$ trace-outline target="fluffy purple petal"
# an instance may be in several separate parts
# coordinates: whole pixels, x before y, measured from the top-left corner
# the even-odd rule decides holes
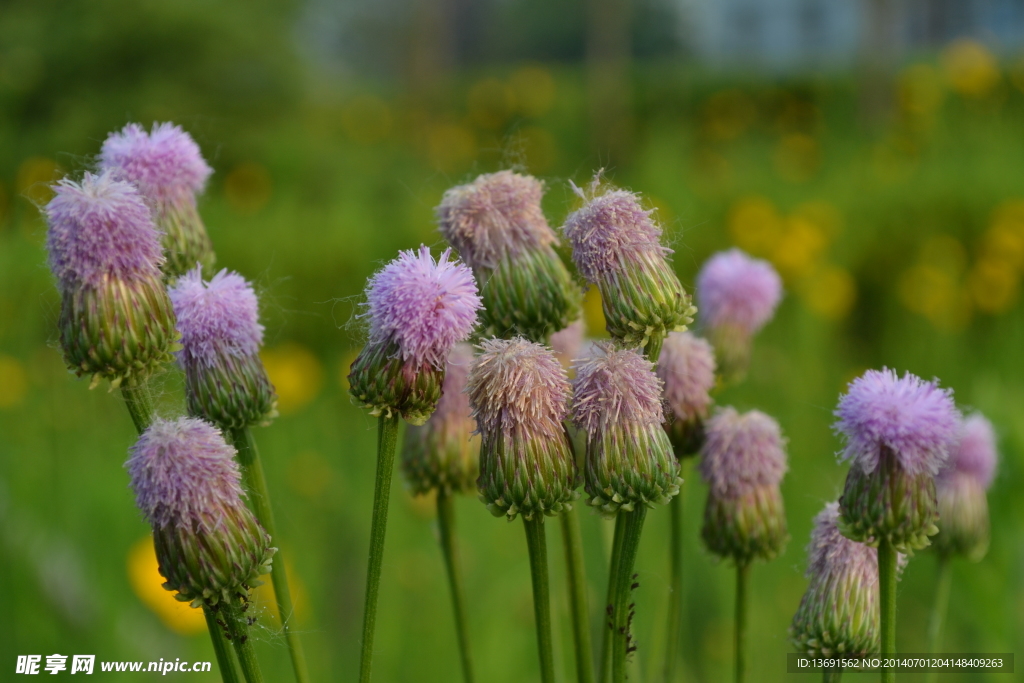
[[[996,436],[991,422],[978,412],[964,419],[961,432],[958,449],[940,474],[940,478],[950,477],[955,473],[962,473],[972,476],[986,489],[990,486],[994,478],[998,459],[996,444]]]
[[[256,355],[262,344],[264,328],[258,321],[258,300],[250,284],[237,273],[222,270],[208,282],[203,282],[201,268],[197,267],[180,278],[168,291],[175,313],[183,347],[178,357],[184,362],[212,366],[220,353],[225,353],[240,357]]]
[[[751,258],[738,248],[714,254],[705,264],[698,275],[696,292],[701,323],[705,328],[714,328],[723,325],[737,326],[750,334],[756,333],[771,319],[783,293],[781,280],[774,268],[766,261]]]
[[[654,372],[653,365],[636,349],[615,349],[608,345],[599,345],[597,355],[574,363],[576,374],[573,384],[574,394],[572,410],[574,423],[593,437],[608,425],[623,425],[630,424],[639,426],[660,425],[664,420],[661,394],[662,382]]]
[[[663,382],[665,399],[677,419],[688,420],[704,417],[712,401],[710,393],[716,382],[716,367],[714,351],[708,342],[687,332],[671,332],[664,341],[656,371]]]
[[[201,155],[200,149],[190,135],[177,126],[170,123],[154,124],[151,132],[147,134],[142,125],[129,123],[121,132],[111,133],[103,144],[100,155],[101,169],[113,171],[119,177],[135,184],[143,195],[154,200],[173,198],[184,192],[201,193],[212,171]]]
[[[777,422],[762,412],[754,410],[741,414],[731,407],[718,410],[706,423],[706,440],[701,452],[700,473],[718,497],[738,497],[758,486],[778,485],[788,469],[784,440]]]

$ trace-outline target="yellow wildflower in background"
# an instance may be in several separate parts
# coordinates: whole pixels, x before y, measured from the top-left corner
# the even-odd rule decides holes
[[[803,301],[811,311],[827,319],[836,320],[844,318],[852,308],[857,296],[856,280],[845,268],[834,265],[825,265],[818,268],[801,282],[798,291]]]
[[[557,94],[555,81],[550,72],[542,66],[522,66],[510,76],[509,82],[515,97],[516,108],[521,115],[534,118],[542,116],[548,112],[554,104]]]
[[[127,566],[131,586],[138,598],[170,629],[182,635],[192,635],[205,631],[207,627],[202,609],[190,607],[189,603],[177,601],[174,593],[163,588],[164,578],[159,572],[159,567],[155,552],[152,536],[147,535],[132,546],[128,553]]]
[[[1004,259],[982,258],[973,267],[968,277],[970,292],[974,302],[980,311],[992,314],[1002,313],[1010,309],[1016,301],[1020,283],[1020,272]]]
[[[828,236],[820,226],[802,216],[796,215],[786,218],[785,228],[770,258],[786,281],[791,282],[808,274],[818,262],[828,245]]]
[[[0,396],[0,410],[14,408],[22,404],[27,393],[28,387],[28,378],[27,373],[22,364],[15,358],[4,354],[0,354]]]
[[[1000,71],[995,57],[982,43],[969,39],[962,39],[951,42],[942,52],[941,61],[946,78],[952,88],[963,96],[980,97],[986,95],[993,90],[1000,80]]]
[[[585,292],[583,302],[583,315],[585,324],[585,328],[590,336],[605,336],[606,332],[606,324],[600,292],[597,287],[590,285]]]
[[[740,199],[732,206],[727,217],[728,230],[735,244],[749,254],[763,258],[772,255],[781,237],[783,229],[783,220],[774,204],[768,199],[758,196],[751,196]]]
[[[962,329],[969,323],[972,308],[970,299],[956,277],[947,269],[928,263],[918,263],[903,273],[899,281],[898,291],[901,302],[911,311],[927,318],[938,330],[955,331]]]
[[[270,379],[276,390],[278,398],[278,409],[282,416],[296,412],[314,400],[321,390],[323,382],[323,369],[319,360],[309,349],[295,342],[287,342],[276,347],[262,350],[261,356]]]

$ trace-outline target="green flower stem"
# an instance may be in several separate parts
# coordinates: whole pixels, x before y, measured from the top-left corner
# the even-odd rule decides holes
[[[438,524],[440,533],[440,542],[449,580],[454,617],[465,683],[472,683],[474,679],[472,661],[470,651],[468,627],[465,611],[461,574],[455,537],[455,523],[454,500],[450,492],[439,489],[437,495]]]
[[[549,586],[546,543],[543,515],[535,514],[535,518],[531,520],[524,518],[531,569],[534,603],[534,608],[542,683],[551,683],[555,682],[550,611]]]
[[[880,619],[881,653],[883,658],[890,657],[896,654],[896,642],[895,633],[896,611],[897,553],[889,540],[883,539],[880,543],[878,549],[878,562],[880,597]],[[895,683],[895,671],[890,668],[881,668],[881,683]]]
[[[394,464],[399,416],[382,414],[379,418],[377,465],[375,484],[365,599],[359,683],[368,683],[370,677],[378,595],[386,529],[389,497]]]
[[[652,333],[648,339],[647,343],[644,347],[644,354],[648,361],[656,365],[657,365],[664,339],[664,335],[660,333]]]
[[[127,381],[121,384],[121,392],[136,429],[140,435],[149,427],[154,418],[154,410],[150,391],[145,381],[137,382]]]
[[[221,628],[217,623],[217,616],[205,605],[203,609],[218,665],[223,683],[241,683],[241,678],[237,670],[238,665]]]
[[[627,524],[624,516],[620,515],[616,517],[613,544],[609,567],[609,578],[607,591],[605,611],[602,617],[602,644],[599,677],[600,683],[607,683],[611,673],[612,651],[612,636],[614,629],[612,617],[616,601],[618,568]]]
[[[563,512],[560,516],[565,554],[576,658],[577,680],[581,683],[594,683],[593,655],[589,621],[589,613],[587,601],[587,586],[579,518],[575,508]]]
[[[823,683],[840,683],[842,674],[842,668],[832,668],[830,669],[826,668],[823,672]]]
[[[670,501],[670,589],[668,613],[666,656],[664,667],[664,683],[672,683],[675,679],[675,673],[680,651],[681,626],[683,610],[683,516],[685,502],[684,493],[686,484],[682,484],[678,495]],[[680,459],[680,475],[685,482],[690,458]]]
[[[745,679],[746,624],[747,610],[747,597],[750,562],[746,562],[737,565],[736,597],[735,612],[735,683],[742,683]]]
[[[271,578],[276,598],[283,631],[291,659],[297,683],[308,683],[309,679],[303,649],[297,633],[294,629],[294,610],[287,575],[287,569],[282,556],[266,480],[257,448],[249,428],[232,430],[231,437],[238,452],[238,459],[241,466],[246,487],[256,517],[278,548],[277,552],[271,567]]]
[[[233,603],[221,602],[219,611],[226,625],[246,683],[263,683],[263,677],[249,633],[249,624],[243,609],[238,605]]]
[[[952,580],[951,564],[949,556],[941,553],[938,558],[938,573],[936,595],[930,620],[928,634],[929,654],[936,654],[940,650],[942,629],[947,610]],[[927,681],[933,681],[937,679],[937,672],[929,672]]]
[[[626,522],[616,579],[617,584],[612,623],[614,628],[612,636],[612,683],[625,683],[627,675],[627,658],[632,649],[632,640],[631,625],[633,613],[633,605],[631,601],[633,580],[633,570],[639,546],[639,542],[647,509],[643,504],[637,504],[634,510],[629,512],[620,510],[618,514],[620,518],[625,518]]]

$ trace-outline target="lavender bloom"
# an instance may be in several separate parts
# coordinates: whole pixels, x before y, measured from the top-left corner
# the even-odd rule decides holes
[[[580,318],[565,328],[551,335],[549,344],[563,366],[569,366],[580,354],[586,334],[586,328],[584,320]]]
[[[745,374],[748,366],[753,337],[773,316],[782,294],[781,280],[771,264],[765,261],[751,258],[738,248],[713,255],[705,264],[698,275],[697,292],[701,326],[707,333],[717,352],[719,364],[724,376],[731,381],[740,380]]]
[[[779,485],[788,468],[784,440],[778,425],[772,418],[756,410],[741,414],[730,406],[716,412],[706,423],[706,438],[701,454],[700,472],[709,488],[702,535],[709,550],[722,557],[731,557],[739,564],[745,564],[756,558],[771,560],[780,552],[788,538],[783,502]]]
[[[55,196],[45,208],[48,223],[47,246],[50,264],[61,295],[60,337],[66,363],[77,375],[92,375],[94,387],[101,379],[108,379],[117,387],[123,380],[143,378],[170,358],[169,349],[175,337],[173,312],[161,280],[160,267],[163,262],[157,231],[145,204],[133,186],[113,179],[108,172],[98,176],[86,173],[79,184],[65,178],[54,186]]]
[[[928,545],[928,537],[937,533],[936,521],[938,517],[934,478],[955,445],[961,419],[952,399],[952,393],[907,373],[901,380],[891,369],[879,371],[869,371],[852,383],[837,407],[835,430],[846,438],[846,447],[840,457],[853,461],[840,502],[842,531],[850,538],[876,546],[882,538],[887,538],[897,550],[908,553]]]
[[[581,293],[552,247],[558,243],[540,207],[544,186],[536,178],[507,171],[478,176],[472,183],[448,189],[436,211],[440,232],[472,268],[481,284],[484,325],[497,335],[520,334],[536,341],[546,340],[551,334],[563,328],[580,315]]]
[[[479,441],[473,434],[477,426],[471,415],[469,398],[465,391],[470,367],[473,361],[473,349],[469,344],[459,343],[452,348],[448,358],[441,396],[436,409],[424,425],[407,427],[402,452],[402,470],[413,494],[422,494],[437,489],[450,494],[474,490],[478,473]]]
[[[268,423],[275,414],[276,396],[259,355],[264,328],[258,321],[258,300],[252,288],[238,273],[222,270],[208,282],[203,281],[201,268],[197,267],[180,278],[168,291],[178,323],[183,349],[176,355],[186,377],[186,395],[190,414],[202,417],[227,430]]]
[[[551,351],[540,345],[521,338],[484,340],[480,346],[482,352],[472,364],[466,390],[481,439],[479,488],[482,499],[495,516],[505,515],[510,521],[520,514],[529,519],[538,514],[553,515],[570,508],[576,497],[576,466],[563,423],[566,416],[570,390],[565,371]]]
[[[595,179],[586,192],[575,189],[585,201],[584,206],[567,217],[563,230],[572,247],[574,261],[581,275],[600,288],[608,332],[628,345],[645,345],[651,337],[663,338],[668,332],[685,330],[696,310],[665,257],[672,251],[660,244],[661,230],[650,217],[652,212],[641,207],[637,195],[621,190],[610,190],[602,193],[599,178]]]
[[[179,600],[212,606],[221,601],[233,601],[236,595],[259,583],[257,577],[268,572],[275,549],[270,546],[270,538],[243,502],[239,471],[234,459],[235,450],[225,442],[219,430],[198,418],[180,418],[173,421],[158,419],[139,437],[126,464],[138,507],[152,527],[160,571],[167,580],[163,587],[176,592]]]
[[[845,655],[863,655],[880,651],[877,550],[844,537],[837,526],[839,515],[839,503],[829,503],[815,518],[808,549],[809,565],[806,574],[810,581],[789,630],[791,640],[800,653],[818,657]]]
[[[715,364],[714,351],[706,341],[686,332],[673,332],[666,337],[655,372],[664,383],[664,396],[671,413],[665,427],[678,457],[693,456],[699,451],[704,439],[704,422],[707,418],[712,401],[710,393],[715,384]]]
[[[576,376],[573,382],[573,423],[586,434],[585,488],[590,498],[589,503],[607,516],[615,516],[620,509],[630,511],[638,504],[650,507],[667,502],[678,493],[681,482],[678,463],[672,455],[671,445],[662,427],[664,417],[661,400],[662,383],[654,373],[652,364],[635,349],[616,350],[606,343],[598,347],[599,355],[575,363]]]
[[[203,158],[194,140],[179,127],[169,123],[155,124],[148,135],[139,124],[130,124],[118,133],[111,133],[103,144],[100,155],[101,168],[135,185],[152,207],[156,223],[164,234],[164,245],[168,258],[166,266],[172,278],[183,274],[199,262],[208,268],[212,267],[214,259],[213,249],[196,208],[196,194],[202,192],[212,171]]]
[[[934,539],[936,550],[943,555],[961,554],[974,562],[982,559],[987,551],[990,537],[989,516],[986,493],[993,480],[998,457],[994,430],[990,422],[978,412],[963,420],[958,450],[936,479],[937,498],[939,513],[939,533]]]
[[[353,365],[349,378],[352,395],[375,415],[394,411],[413,424],[422,424],[433,411],[440,396],[446,359],[453,345],[466,339],[473,330],[481,303],[473,276],[467,267],[457,261],[449,261],[450,250],[446,250],[435,263],[427,247],[421,246],[419,251],[404,251],[369,280],[367,291],[367,310],[363,317],[369,318],[369,340]]]

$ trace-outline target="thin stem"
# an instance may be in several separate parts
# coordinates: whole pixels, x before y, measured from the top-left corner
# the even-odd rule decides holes
[[[680,493],[670,501],[670,592],[669,597],[666,654],[664,669],[664,683],[672,683],[675,679],[675,671],[678,658],[679,658],[683,595],[683,551],[682,534],[684,503],[684,486],[680,486]],[[681,465],[685,467],[687,460],[682,460]]]
[[[398,415],[389,416],[383,414],[379,417],[377,465],[375,484],[365,599],[362,646],[360,664],[360,683],[368,683],[370,678],[373,642],[375,627],[377,604],[387,519],[389,497],[395,456],[398,422]]]
[[[287,568],[281,553],[280,543],[265,477],[258,451],[250,430],[246,428],[232,430],[231,436],[238,453],[238,459],[241,466],[245,483],[254,512],[258,520],[273,541],[277,543],[278,550],[271,567],[271,577],[283,631],[289,651],[295,677],[298,683],[308,683],[309,679],[303,649],[298,636],[293,627],[294,611],[287,574]]]
[[[602,639],[599,678],[600,683],[606,683],[609,679],[611,673],[612,651],[612,636],[614,631],[613,616],[616,601],[618,568],[627,524],[625,516],[617,515],[615,523],[614,538],[609,567],[609,578],[606,599],[605,611],[602,617]]]
[[[560,516],[566,562],[567,574],[576,658],[577,677],[578,683],[594,683],[593,653],[589,623],[589,613],[587,601],[587,586],[579,519],[575,508],[563,512]]]
[[[843,669],[837,667],[835,668],[827,668],[823,670],[823,683],[840,683]]]
[[[536,627],[542,683],[555,683],[550,611],[549,586],[546,544],[543,515],[535,514],[534,519],[524,519],[531,569]]]
[[[139,434],[145,431],[153,421],[154,413],[151,394],[146,382],[133,383],[127,381],[121,384],[121,392],[133,422]]]
[[[878,562],[880,597],[880,620],[881,654],[883,659],[896,654],[895,626],[896,622],[896,599],[897,553],[889,540],[883,539],[879,544],[877,558]],[[895,683],[895,671],[890,668],[881,668],[881,683]]]
[[[643,504],[637,504],[634,510],[629,512],[620,510],[618,516],[626,519],[626,528],[624,533],[616,580],[617,585],[615,606],[613,615],[612,678],[613,683],[624,683],[627,675],[627,657],[635,648],[631,627],[634,610],[634,604],[631,599],[634,582],[633,570],[639,546],[640,537],[647,509]]]
[[[222,629],[210,608],[204,605],[203,610],[223,683],[241,683],[241,677],[237,670],[238,664],[231,650],[228,645]]]
[[[742,683],[745,679],[745,648],[747,619],[747,594],[750,565],[748,561],[737,565],[735,620],[735,683]]]
[[[222,602],[220,606],[220,612],[223,616],[246,683],[263,683],[263,677],[249,633],[248,621],[239,605]]]
[[[455,536],[455,524],[454,501],[452,495],[443,489],[439,489],[437,495],[438,524],[440,533],[440,542],[449,580],[455,624],[459,646],[464,679],[466,683],[471,683],[474,679],[472,661],[470,652],[468,626],[465,612],[461,573],[458,561],[458,554]]]
[[[950,558],[947,554],[940,554],[938,559],[936,596],[929,624],[928,636],[929,654],[936,654],[940,650],[941,644],[942,627],[944,622],[948,607],[952,578]],[[927,681],[936,681],[937,673],[933,671],[928,674]]]

